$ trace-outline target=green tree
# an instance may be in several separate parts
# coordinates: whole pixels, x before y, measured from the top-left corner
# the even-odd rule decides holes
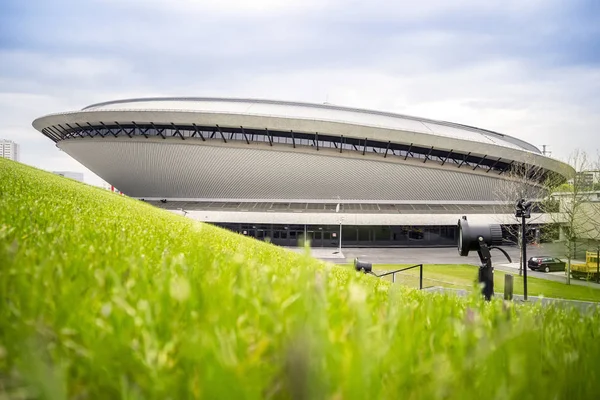
[[[593,165],[585,151],[576,150],[570,157],[568,163],[574,168],[576,173],[570,184],[561,186],[561,192],[555,192],[550,196],[560,202],[559,212],[550,214],[554,222],[560,226],[560,239],[564,245],[564,255],[566,259],[566,283],[570,285],[572,259],[576,257],[576,251],[577,243],[598,235],[598,221],[600,221],[600,207],[590,201],[590,186],[579,172],[590,170]]]
[[[521,219],[515,216],[515,205],[518,200],[523,198],[534,201],[531,218],[526,219],[526,232],[528,237],[532,226],[546,224],[548,219],[545,208],[550,207],[551,203],[545,200],[552,191],[559,185],[563,183],[565,179],[555,174],[551,174],[545,169],[536,165],[535,160],[514,165],[505,173],[505,177],[498,185],[494,196],[496,201],[494,212],[497,222],[503,225],[507,235],[507,241],[517,246],[521,250],[524,242],[522,236]],[[522,251],[519,251],[519,276],[523,273]]]

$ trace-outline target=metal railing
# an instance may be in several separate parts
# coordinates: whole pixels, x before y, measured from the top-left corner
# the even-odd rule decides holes
[[[397,273],[401,272],[415,268],[419,267],[419,289],[422,290],[423,288],[423,264],[419,264],[408,267],[407,267],[397,270],[386,272],[382,274],[378,275],[374,273],[373,274],[378,277],[384,277],[390,275],[392,275],[392,281],[394,284],[396,280],[395,277]]]
[[[354,261],[354,266],[355,270],[370,274],[380,278],[385,276],[392,275],[392,282],[395,283],[395,274],[408,270],[419,267],[419,289],[422,290],[423,288],[423,264],[419,264],[407,267],[392,271],[385,272],[379,275],[373,272],[373,263],[363,262],[356,258]]]

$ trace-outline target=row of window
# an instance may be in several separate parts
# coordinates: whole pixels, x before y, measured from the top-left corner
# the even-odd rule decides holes
[[[453,226],[342,226],[342,242],[344,246],[386,246],[403,245],[407,246],[416,245],[443,245],[452,246],[456,244],[457,227]],[[281,245],[294,246],[301,245],[306,237],[313,247],[334,247],[339,246],[340,225],[317,226],[313,225],[280,225],[216,223],[214,224],[240,234]]]
[[[74,127],[70,125],[66,127],[55,127],[45,128],[44,133],[56,140],[84,137],[113,137],[122,136],[169,137],[192,138],[204,140],[233,141],[251,143],[262,143],[270,145],[283,145],[309,147],[317,149],[334,149],[340,151],[355,151],[365,153],[399,157],[424,160],[432,160],[443,163],[448,162],[468,166],[473,169],[494,170],[501,173],[511,166],[504,161],[486,159],[458,153],[437,151],[432,148],[422,148],[394,143],[379,142],[365,139],[347,138],[326,135],[262,130],[203,127],[190,126],[178,127],[171,126],[165,127],[134,125],[136,126],[80,126]]]

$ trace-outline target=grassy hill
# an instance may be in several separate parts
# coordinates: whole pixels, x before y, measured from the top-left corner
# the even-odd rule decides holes
[[[574,310],[507,305],[499,300],[486,304],[475,297],[468,299],[424,293],[328,264],[162,211],[140,202],[15,163],[0,158],[0,398],[195,398],[226,399],[291,398],[295,399],[434,398],[478,399],[483,395],[493,398],[596,398],[599,392],[600,315],[582,315]]]

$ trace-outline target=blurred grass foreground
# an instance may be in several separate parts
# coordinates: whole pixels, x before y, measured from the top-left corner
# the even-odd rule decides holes
[[[469,298],[421,292],[313,259],[151,207],[147,204],[0,158],[0,398],[96,399],[170,399],[193,398],[224,399],[425,399],[430,398],[481,399],[599,398],[600,394],[600,314],[582,314],[574,309],[506,304],[499,299],[486,304],[475,295]]]

